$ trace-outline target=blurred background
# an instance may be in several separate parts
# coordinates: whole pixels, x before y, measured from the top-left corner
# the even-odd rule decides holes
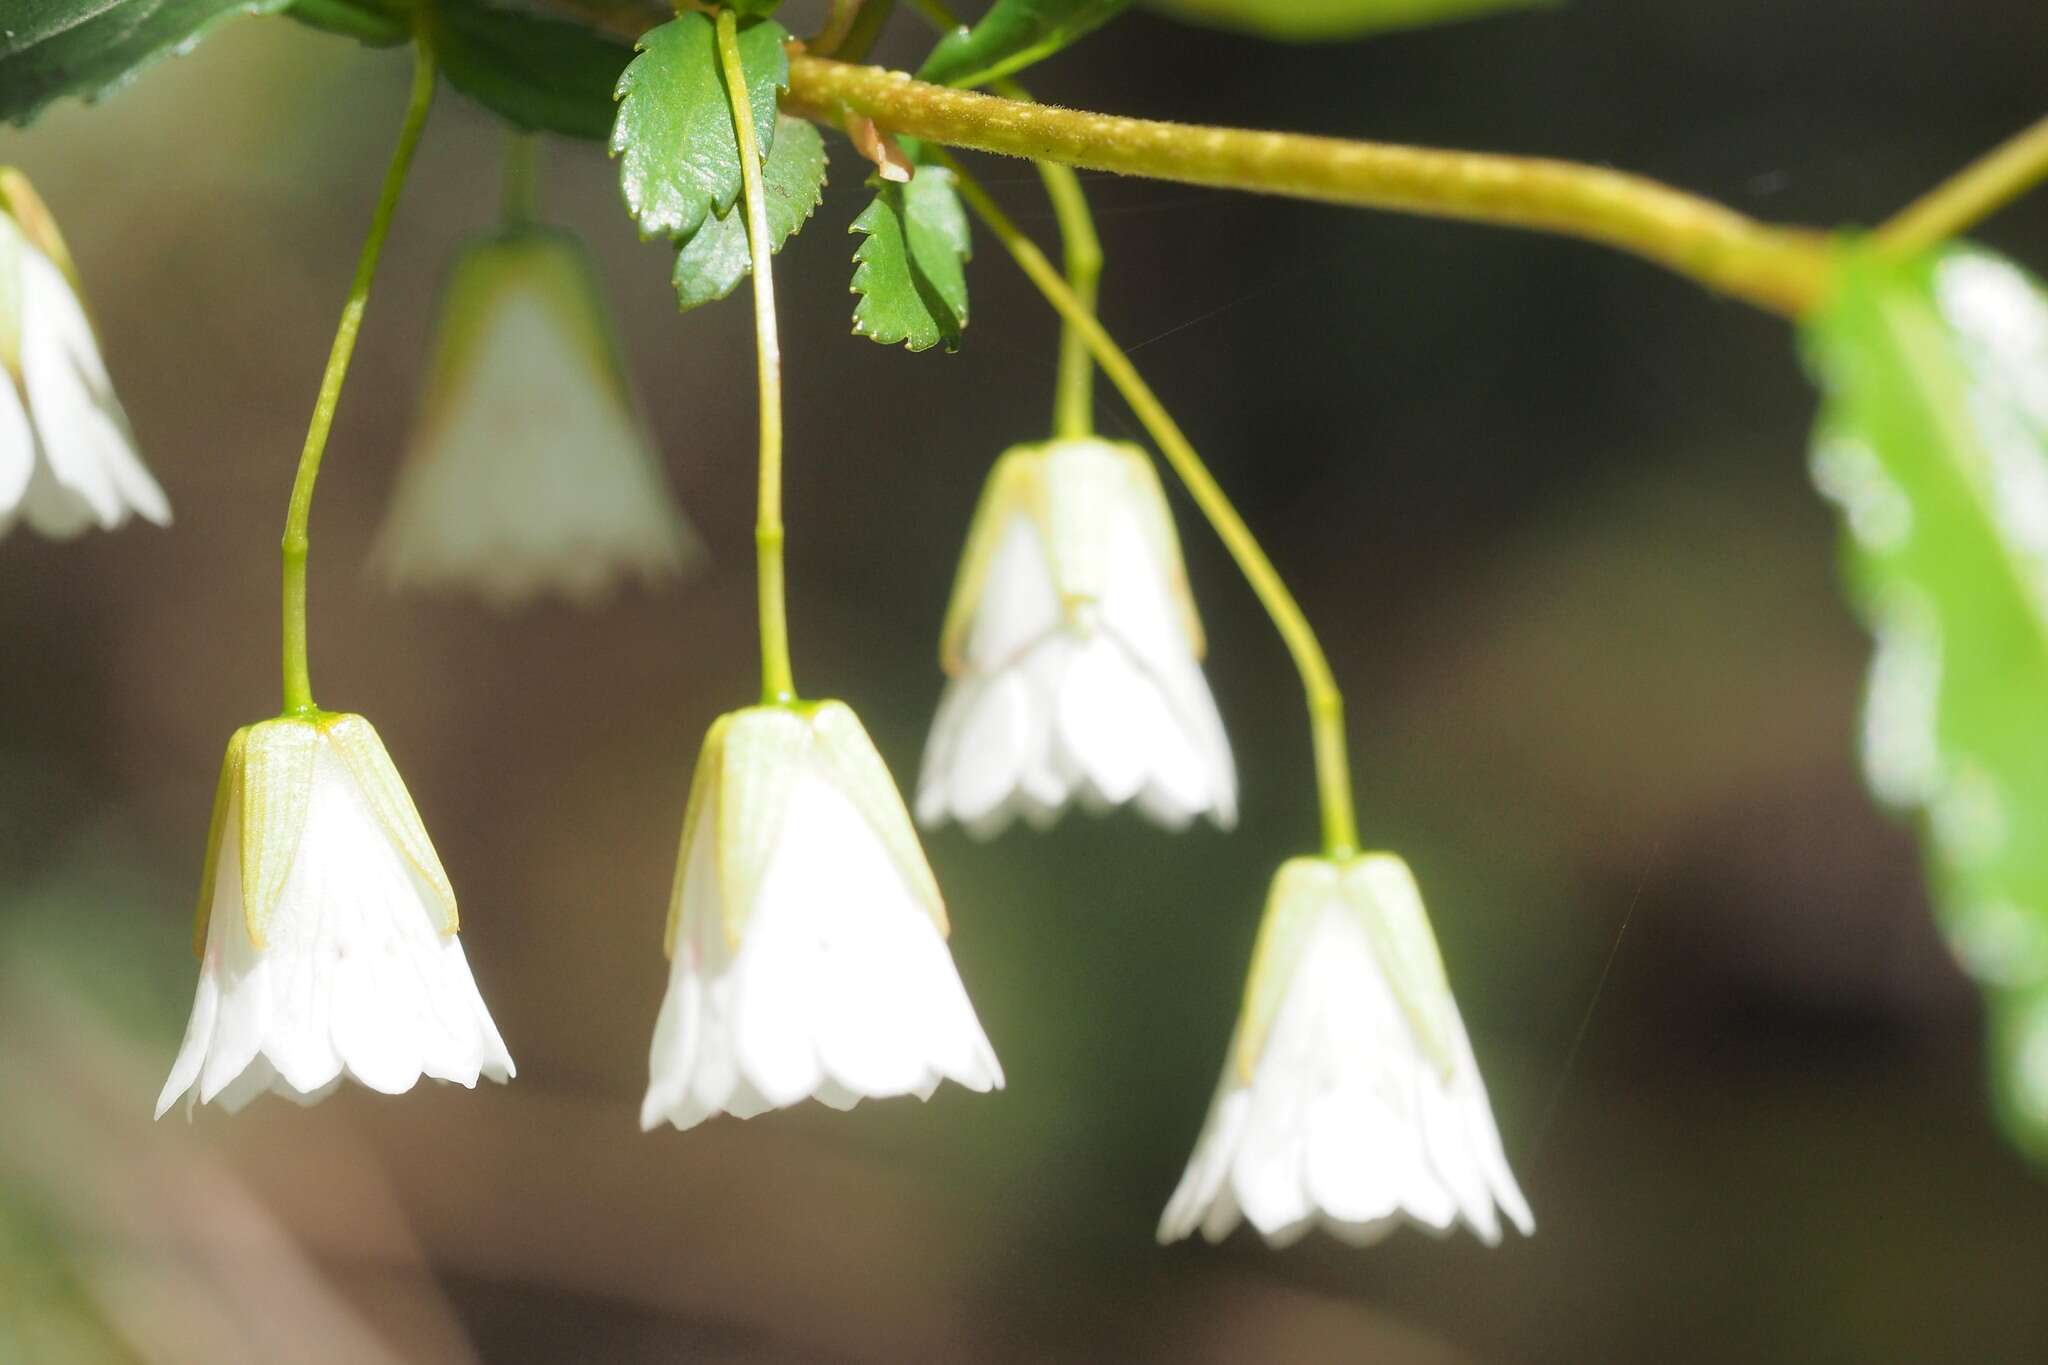
[[[1539,1235],[1495,1249],[1405,1231],[1374,1249],[1153,1246],[1152,1230],[1210,1099],[1270,872],[1315,833],[1306,733],[1286,656],[1216,544],[1179,503],[1219,701],[1242,767],[1242,827],[1170,837],[1124,816],[976,845],[952,830],[930,837],[961,971],[1011,1079],[1006,1092],[797,1111],[642,1137],[635,1118],[665,968],[659,943],[689,768],[707,722],[753,694],[751,324],[737,301],[678,317],[664,248],[636,242],[601,149],[551,143],[544,205],[596,251],[674,481],[713,558],[685,587],[518,613],[384,596],[361,571],[411,412],[437,274],[452,245],[493,218],[501,141],[487,115],[444,95],[403,201],[328,458],[313,528],[313,659],[322,701],[372,716],[404,772],[462,898],[468,956],[521,1069],[516,1084],[166,1118],[148,1117],[191,1000],[190,912],[222,745],[276,705],[276,541],[293,460],[408,80],[408,62],[280,22],[244,21],[94,110],[68,104],[0,142],[57,211],[87,283],[114,376],[178,523],[53,544],[17,529],[0,561],[0,1360],[610,1362],[705,1360],[2037,1361],[2048,1358],[2048,1188],[1997,1140],[1982,1092],[1978,1008],[1929,923],[1913,843],[1861,790],[1852,745],[1865,642],[1836,594],[1833,524],[1803,472],[1811,398],[1786,325],[1629,260],[1566,241],[1093,176],[1108,264],[1103,311],[1297,586],[1351,698],[1363,826],[1415,865]],[[1577,1],[1563,8],[1326,48],[1279,47],[1135,14],[1031,76],[1040,96],[1122,112],[1574,157],[1641,171],[1788,222],[1872,223],[2041,110],[2048,9],[2027,0]],[[912,356],[849,337],[847,225],[865,202],[855,157],[838,141],[825,206],[778,263],[789,390],[788,516],[798,680],[853,703],[906,783],[937,695],[936,631],[971,506],[992,457],[1049,422],[1053,321],[984,237],[965,350]],[[1981,234],[2037,270],[2048,267],[2048,196],[2035,195]],[[1028,167],[983,162],[1031,228],[1052,235]],[[904,15],[879,55],[913,64],[925,38]],[[1135,428],[1105,395],[1104,430]]]

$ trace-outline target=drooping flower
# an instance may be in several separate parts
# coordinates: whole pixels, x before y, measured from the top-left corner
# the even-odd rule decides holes
[[[949,608],[941,652],[949,680],[928,740],[918,793],[918,819],[929,826],[955,819],[980,838],[999,832],[1019,812],[1042,829],[1075,797],[1094,810],[1132,802],[1161,825],[1179,829],[1200,813],[1226,829],[1236,821],[1236,781],[1230,749],[1199,662],[1204,645],[1168,507],[1151,463],[1136,446],[1086,439],[1014,447],[999,460],[981,497]]]
[[[1284,864],[1273,883],[1240,1018],[1220,1084],[1189,1164],[1158,1225],[1160,1242],[1179,1240],[1199,1227],[1210,1241],[1221,1241],[1244,1217],[1274,1246],[1288,1245],[1316,1223],[1353,1245],[1373,1242],[1405,1219],[1431,1231],[1446,1232],[1459,1218],[1488,1245],[1499,1242],[1501,1212],[1525,1235],[1533,1232],[1533,1216],[1506,1162],[1484,1088],[1412,874],[1400,858],[1381,852],[1341,861],[1301,857]]]
[[[112,531],[135,513],[161,526],[172,518],[166,497],[134,450],[132,435],[102,360],[71,259],[51,216],[20,171],[0,166],[0,536],[19,518],[47,537],[68,538],[93,525]]]
[[[658,464],[588,258],[575,238],[561,230],[517,224],[471,241],[460,252],[443,287],[428,379],[392,502],[371,554],[372,567],[396,588],[469,590],[505,609],[552,591],[580,604],[595,601],[628,576],[652,583],[678,575],[700,551]]]
[[[759,706],[723,716],[711,728],[695,771],[682,838],[667,935],[672,971],[654,1035],[642,1126],[650,1130],[665,1121],[685,1130],[722,1111],[742,1119],[812,1097],[839,1109],[865,1099],[910,1094],[927,1099],[944,1078],[979,1092],[1002,1086],[1002,1071],[964,991],[945,941],[949,929],[938,890],[895,785],[856,716],[844,703],[829,701],[795,707]]]
[[[332,1093],[345,1074],[385,1094],[406,1092],[423,1076],[473,1087],[480,1074],[501,1082],[514,1076],[513,1063],[477,989],[459,942],[454,894],[413,803],[373,727],[358,715],[322,713],[314,717],[275,719],[239,730],[230,741],[217,796],[201,893],[196,944],[202,962],[194,1008],[184,1041],[156,1107],[159,1117],[182,1096],[235,1111],[267,1090],[308,1105]]]

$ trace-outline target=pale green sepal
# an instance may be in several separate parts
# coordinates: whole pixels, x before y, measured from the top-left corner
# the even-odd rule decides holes
[[[0,212],[13,220],[27,242],[48,257],[66,278],[84,308],[84,291],[72,257],[51,213],[20,169],[10,166],[0,166]]]
[[[1321,912],[1340,895],[1338,867],[1325,858],[1299,857],[1286,861],[1274,877],[1254,948],[1233,1054],[1238,1079],[1249,1084],[1307,937]]]
[[[1080,605],[1098,600],[1107,593],[1112,520],[1123,500],[1128,470],[1118,454],[1129,449],[1090,439],[1049,443],[1039,449],[1046,467],[1043,530],[1060,600],[1070,616]]]
[[[1135,496],[1142,529],[1156,563],[1163,568],[1194,658],[1200,659],[1206,651],[1204,632],[1192,598],[1176,530],[1156,469],[1139,446],[1087,437],[1014,446],[996,461],[977,506],[941,633],[941,665],[950,676],[964,672],[966,643],[994,557],[1015,517],[1029,516],[1039,532],[1063,607],[1071,618],[1079,607],[1099,601],[1107,592],[1110,513]]]
[[[1019,514],[1029,515],[1042,526],[1045,518],[1039,446],[1018,445],[999,456],[986,480],[971,521],[967,539],[942,627],[940,653],[941,668],[950,676],[964,672],[966,641],[995,553],[1011,520]]]
[[[1167,567],[1169,591],[1178,607],[1193,656],[1199,660],[1206,656],[1206,637],[1193,597],[1173,516],[1154,461],[1140,447],[1130,443],[1115,443],[1110,446],[1121,456],[1141,498],[1145,534],[1151,543],[1157,562]]]
[[[707,806],[716,801],[722,774],[725,735],[735,716],[727,713],[713,722],[701,747],[688,796],[663,942],[665,956],[672,960],[679,931],[689,859],[700,820],[719,817],[714,810],[707,818]]]
[[[11,219],[0,212],[0,369],[17,384],[21,376],[21,346],[23,322],[23,304],[20,265],[25,241]]]
[[[806,719],[796,711],[778,706],[754,706],[730,715],[724,739],[716,810],[717,867],[723,925],[729,944],[737,947],[755,904],[768,863],[779,840],[792,791],[805,766],[811,735]]]
[[[195,955],[203,959],[217,882],[219,856],[228,816],[239,788],[249,727],[241,727],[231,736],[222,764],[210,819],[195,921],[193,946]]]
[[[410,865],[431,890],[441,912],[440,930],[444,935],[458,932],[459,922],[454,891],[408,791],[374,728],[361,715],[331,714],[317,721],[319,728],[333,744],[387,836],[394,842]]]
[[[430,434],[447,420],[454,397],[474,381],[479,352],[502,311],[510,304],[538,298],[566,348],[584,362],[583,370],[564,378],[602,389],[624,410],[635,407],[623,353],[607,313],[596,271],[583,244],[567,230],[533,224],[517,224],[493,229],[462,242],[444,281],[437,309],[434,353],[423,392],[422,428]],[[423,433],[422,445],[434,438]]]
[[[1107,593],[1108,510],[1117,502],[1133,499],[1154,563],[1165,570],[1168,590],[1177,606],[1192,654],[1199,660],[1205,653],[1205,637],[1193,600],[1172,516],[1156,468],[1143,449],[1135,444],[1083,438],[1050,442],[1041,449],[1048,468],[1060,463],[1064,471],[1048,478],[1049,494],[1042,502],[1049,520],[1047,532],[1052,562],[1062,600],[1071,608],[1078,602],[1098,600]]]
[[[1343,873],[1346,903],[1361,916],[1395,994],[1422,1048],[1442,1076],[1448,1078],[1456,1064],[1456,1011],[1442,960],[1415,878],[1404,861],[1392,853],[1372,853],[1348,862]]]
[[[60,269],[90,322],[90,312],[75,265],[52,216],[23,173],[13,166],[0,166],[0,367],[18,379],[21,372],[21,333],[23,317],[19,261],[24,246],[40,251]]]
[[[949,934],[949,925],[940,892],[899,789],[855,713],[841,701],[825,701],[816,705],[810,724],[830,776],[882,841],[909,890],[928,914],[942,938]]]
[[[252,942],[259,949],[267,946],[267,929],[294,862],[308,812],[319,733],[312,721],[282,717],[248,727],[243,731],[240,875],[245,923]]]

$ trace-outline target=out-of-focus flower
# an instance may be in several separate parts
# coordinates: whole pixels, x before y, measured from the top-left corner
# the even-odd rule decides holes
[[[841,1109],[862,1099],[911,1094],[927,1099],[943,1078],[981,1092],[1002,1086],[1002,1072],[966,995],[945,942],[948,926],[939,893],[895,784],[856,716],[841,702],[754,707],[721,717],[707,735],[689,796],[669,921],[670,980],[654,1035],[642,1126],[689,1128],[722,1111],[743,1118],[813,1097]]]
[[[1149,459],[1135,446],[1085,439],[1015,447],[998,460],[976,512],[946,621],[941,659],[950,677],[926,749],[918,796],[918,819],[930,826],[954,818],[980,838],[999,832],[1018,812],[1042,829],[1075,797],[1094,810],[1135,802],[1152,820],[1177,829],[1204,812],[1222,828],[1236,821],[1236,781],[1230,749],[1199,663],[1204,646],[1169,510]]]
[[[359,715],[325,714],[267,721],[238,731],[229,743],[214,811],[196,926],[201,972],[187,1035],[157,1104],[158,1117],[183,1095],[235,1111],[266,1090],[309,1104],[331,1093],[345,1074],[385,1094],[405,1092],[423,1075],[472,1087],[480,1075],[503,1082],[516,1070],[480,996],[459,942],[454,894],[406,789],[374,729]]]
[[[1199,1227],[1210,1241],[1221,1241],[1244,1216],[1274,1246],[1288,1245],[1317,1222],[1347,1243],[1369,1244],[1406,1219],[1433,1232],[1447,1231],[1459,1217],[1488,1245],[1500,1240],[1499,1208],[1526,1236],[1534,1230],[1532,1214],[1505,1161],[1491,1109],[1412,874],[1401,859],[1381,852],[1341,861],[1304,857],[1284,863],[1272,887],[1230,1056],[1191,1161],[1158,1226],[1160,1242],[1179,1240]]]
[[[132,436],[102,360],[71,259],[51,216],[20,171],[0,166],[0,535],[18,518],[48,537],[70,537],[92,525],[115,530],[133,513],[162,526],[171,521],[169,502],[134,450]]]
[[[658,464],[587,255],[571,234],[520,224],[474,240],[462,249],[443,288],[428,380],[390,508],[371,553],[372,566],[394,587],[468,590],[505,609],[552,591],[582,604],[600,599],[619,579],[636,576],[650,583],[678,575],[700,551]]]

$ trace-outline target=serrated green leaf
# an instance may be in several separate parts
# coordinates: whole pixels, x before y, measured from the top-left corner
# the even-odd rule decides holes
[[[1359,38],[1376,33],[1471,19],[1509,9],[1549,8],[1560,0],[1147,0],[1148,6],[1174,18],[1207,26],[1236,30],[1285,41],[1334,41]]]
[[[613,95],[634,52],[627,44],[579,25],[509,9],[481,0],[435,0],[428,11],[435,54],[451,86],[522,128],[598,140],[608,136],[616,111]]]
[[[1862,731],[1866,775],[1880,797],[1918,813],[1939,921],[1956,956],[1985,991],[1993,1021],[1994,1074],[2007,1127],[2020,1146],[2048,1161],[2048,294],[2019,268],[1988,251],[1954,246],[1902,263],[1853,242],[1839,251],[1836,292],[1806,327],[1807,354],[1826,395],[1813,449],[1815,480],[1843,512],[1851,595],[1878,639]]]
[[[1013,73],[1048,56],[1100,27],[1128,7],[1130,0],[998,0],[972,28],[961,27],[943,37],[917,73],[921,80],[963,87],[975,86]]]
[[[0,119],[26,123],[50,101],[69,95],[93,100],[111,92],[157,58],[187,50],[220,22],[235,15],[270,13],[282,9],[289,0],[5,0],[0,21]]]
[[[583,25],[538,15],[505,0],[294,0],[286,14],[300,22],[377,47],[409,42],[417,15],[423,17],[442,73],[457,91],[521,128],[597,140],[607,136],[617,109],[612,95],[633,52],[629,44]]]
[[[786,115],[778,119],[775,140],[763,163],[763,187],[772,251],[777,251],[800,230],[821,201],[828,163],[823,139],[814,124]],[[711,213],[678,252],[673,279],[681,308],[687,310],[729,295],[750,274],[750,255],[743,203],[736,201],[726,213]]]
[[[408,41],[412,35],[413,0],[292,0],[284,13],[294,20],[320,30],[351,38],[371,46],[392,46]]]
[[[909,184],[884,183],[873,200],[849,230],[867,235],[856,252],[852,291],[860,297],[854,312],[854,333],[885,344],[901,343],[918,352],[941,342],[950,350],[957,349],[968,316],[964,265],[971,247],[966,214],[955,189],[951,172],[942,167],[920,164]]]
[[[690,12],[649,31],[639,39],[638,52],[615,87],[619,102],[610,143],[611,154],[621,159],[621,183],[629,209],[645,235],[660,233],[680,238],[695,232],[708,214],[728,212],[741,191],[740,166],[732,118],[717,56],[713,22],[702,13]],[[772,153],[779,90],[787,86],[786,31],[770,20],[743,26],[737,37],[758,139],[765,155]]]

